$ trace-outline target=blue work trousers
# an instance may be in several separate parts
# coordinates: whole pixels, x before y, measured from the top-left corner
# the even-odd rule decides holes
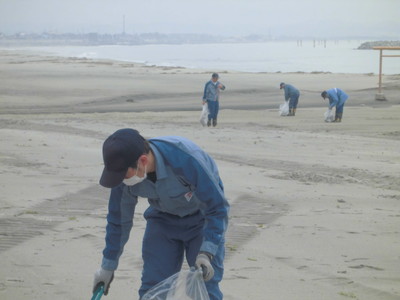
[[[139,296],[141,297],[152,287],[158,283],[180,271],[183,263],[184,255],[189,266],[194,266],[200,248],[203,241],[203,229],[205,220],[203,215],[199,212],[190,216],[181,217],[161,212],[151,207],[145,211],[144,216],[147,221],[145,233],[143,238],[142,253],[143,263],[142,284],[139,290]],[[215,276],[209,281],[205,283],[211,300],[222,300],[223,296],[219,288],[219,283],[222,279],[223,273],[224,243],[222,243],[212,262],[215,272]]]
[[[219,101],[207,101],[209,111],[208,120],[214,119],[212,120],[217,120],[217,118],[219,110]]]
[[[290,95],[289,105],[289,109],[297,108],[298,101],[299,99],[299,95],[292,95],[291,97]]]
[[[342,103],[336,106],[336,114],[339,113],[343,113],[344,107],[345,102]]]

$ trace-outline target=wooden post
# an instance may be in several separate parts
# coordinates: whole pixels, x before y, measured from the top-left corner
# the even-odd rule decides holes
[[[382,85],[382,59],[383,49],[380,49],[380,53],[379,68],[379,84],[378,93],[381,93]]]
[[[379,83],[378,92],[375,97],[376,100],[383,101],[387,99],[382,91],[382,71],[383,57],[400,57],[400,55],[383,55],[383,50],[400,50],[400,47],[386,46],[380,46],[378,47],[373,47],[374,50],[380,50],[379,67]]]

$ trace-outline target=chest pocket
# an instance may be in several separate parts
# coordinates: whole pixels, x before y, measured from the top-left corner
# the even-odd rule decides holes
[[[196,196],[195,187],[189,183],[183,178],[179,176],[171,176],[162,184],[165,184],[165,193],[159,195],[160,199],[159,203],[163,211],[174,214],[181,215],[186,215],[195,212],[199,207],[199,201]]]
[[[175,179],[177,179],[168,183],[168,194],[170,198],[184,198],[186,202],[190,202],[195,189],[194,187],[183,178],[179,176],[175,177]]]

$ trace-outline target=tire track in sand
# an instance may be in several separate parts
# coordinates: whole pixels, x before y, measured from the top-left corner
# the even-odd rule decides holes
[[[79,216],[92,217],[98,218],[101,210],[105,211],[108,203],[108,191],[97,186],[93,186],[55,199],[47,199],[23,212],[12,217],[9,216],[0,218],[0,253],[7,250],[37,236],[45,234],[61,223],[69,221]],[[257,198],[248,194],[242,194],[231,204],[229,220],[229,225],[226,234],[226,256],[229,257],[241,246],[257,235],[260,230],[280,216],[283,211],[283,207],[266,199]]]

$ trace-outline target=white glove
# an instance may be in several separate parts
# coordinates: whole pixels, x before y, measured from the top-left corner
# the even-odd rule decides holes
[[[197,268],[199,268],[203,273],[203,277],[204,281],[208,281],[213,278],[214,274],[214,270],[212,266],[210,261],[210,257],[206,254],[203,252],[199,252],[201,253],[197,256],[195,264]]]
[[[95,292],[99,284],[103,283],[104,285],[104,295],[107,295],[110,287],[110,285],[114,277],[114,271],[108,270],[106,270],[102,268],[99,269],[99,270],[95,272],[94,277],[93,289],[93,293]]]

